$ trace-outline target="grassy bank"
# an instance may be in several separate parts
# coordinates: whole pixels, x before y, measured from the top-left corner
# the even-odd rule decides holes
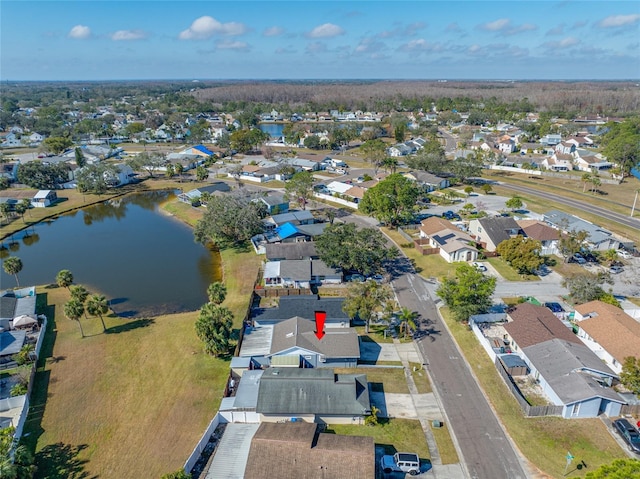
[[[202,345],[195,333],[194,323],[198,313],[192,312],[131,320],[112,316],[105,317],[107,332],[103,333],[99,318],[82,319],[87,338],[81,338],[77,323],[64,318],[63,305],[69,298],[68,290],[60,288],[38,288],[40,308],[50,320],[32,396],[30,413],[25,429],[24,441],[37,452],[38,478],[96,477],[156,477],[181,467],[217,410],[229,371],[228,361],[213,358],[203,353]],[[259,261],[254,251],[222,251],[224,278],[228,293],[225,304],[233,311],[235,327],[239,327],[246,312]],[[165,205],[168,211],[192,225],[199,211],[175,201]],[[158,181],[159,190],[166,187]]]

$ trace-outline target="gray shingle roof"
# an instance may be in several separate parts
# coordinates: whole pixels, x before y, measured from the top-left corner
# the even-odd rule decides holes
[[[291,243],[269,244],[265,245],[266,258],[270,261],[277,260],[297,260],[317,257],[316,246],[314,242],[297,242],[295,243]]]
[[[311,260],[284,260],[280,262],[280,277],[284,279],[290,279],[300,281],[310,281],[311,277]]]
[[[369,479],[375,477],[375,448],[373,438],[358,436],[342,436],[334,434],[317,433],[317,424],[299,422],[288,423],[262,423],[252,441],[244,475],[245,479],[261,479],[269,477],[283,479],[340,479],[347,477],[354,479]]]
[[[496,246],[503,241],[510,239],[510,235],[512,231],[516,232],[520,231],[520,227],[512,217],[488,217],[484,218],[480,218],[478,221],[481,225],[489,237]]]
[[[559,339],[553,339],[524,348],[523,351],[532,364],[544,378],[565,405],[595,397],[601,397],[622,403],[627,402],[611,388],[604,387],[596,381],[594,376],[584,370],[591,370],[610,377],[617,377],[592,351],[583,344],[579,344]]]
[[[256,409],[257,413],[283,415],[294,415],[310,414],[323,415],[362,416],[370,413],[371,408],[366,375],[337,375],[330,369],[321,368],[313,369],[287,368],[267,368],[261,378]]]
[[[293,317],[285,321],[279,322],[274,327],[270,351],[271,356],[296,347],[321,354],[329,358],[360,358],[360,352],[358,336],[354,328],[325,328],[325,335],[319,340],[315,333],[316,326],[314,320],[297,317]]]
[[[344,321],[348,323],[351,318],[341,309],[345,298],[321,298],[317,295],[301,295],[299,296],[288,296],[279,298],[279,308],[262,308],[254,310],[252,316],[255,321],[260,322],[275,322],[285,320],[297,316],[313,319],[315,311],[326,311],[328,321]]]

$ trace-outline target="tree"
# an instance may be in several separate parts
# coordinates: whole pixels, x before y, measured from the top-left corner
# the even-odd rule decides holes
[[[175,167],[173,164],[168,164],[166,167],[166,175],[170,180],[176,174]]]
[[[321,140],[319,136],[317,135],[310,135],[305,138],[303,143],[306,148],[313,149],[320,149],[322,145],[321,144]]]
[[[83,168],[86,164],[86,160],[83,153],[81,148],[76,146],[75,151],[75,162],[78,168]]]
[[[161,478],[162,479],[192,479],[192,475],[188,473],[183,469],[180,469],[176,471],[171,473],[164,474]]]
[[[592,178],[590,173],[583,173],[581,180],[583,183],[583,192],[585,192],[587,184],[587,183],[591,182],[591,178]]]
[[[200,313],[195,325],[197,335],[204,343],[205,350],[208,354],[219,356],[228,354],[229,350],[233,319],[233,315],[228,308],[210,303],[207,303],[201,307]]]
[[[363,213],[372,215],[381,222],[394,227],[410,219],[413,214],[413,208],[420,194],[420,190],[414,181],[407,178],[400,174],[396,173],[389,176],[370,189],[366,191],[358,207]]]
[[[73,275],[70,270],[63,269],[58,272],[56,276],[56,284],[60,287],[65,287],[69,290],[70,285],[73,284],[73,279],[74,281]]]
[[[57,155],[61,153],[74,144],[69,137],[59,137],[51,136],[43,140],[41,145],[44,150]]]
[[[83,304],[84,304],[86,300],[89,295],[89,291],[85,287],[81,285],[74,285],[69,288],[71,294],[71,298],[76,300]]]
[[[492,304],[491,297],[495,289],[496,281],[496,277],[488,277],[468,264],[464,263],[457,266],[454,277],[448,277],[443,279],[441,284],[436,293],[445,303],[449,307],[457,321],[468,321],[469,317],[475,314],[485,313]]]
[[[128,162],[132,169],[139,171],[143,170],[147,172],[150,178],[152,178],[155,171],[160,168],[166,166],[167,162],[165,155],[157,153],[151,154],[144,152],[139,154]]]
[[[179,177],[179,181],[182,181],[182,176],[184,172],[184,167],[181,163],[177,163],[175,166],[175,172]]]
[[[611,122],[607,124],[608,131],[602,138],[603,154],[611,161],[617,164],[621,170],[624,177],[630,175],[630,170],[640,162],[640,120],[636,116],[619,123]]]
[[[540,241],[534,240],[530,238],[526,238],[521,235],[502,241],[496,248],[497,253],[508,263],[521,274],[532,274],[544,264],[544,258],[540,257],[541,245]]]
[[[584,243],[588,236],[587,232],[583,230],[576,231],[572,230],[562,234],[561,233],[558,245],[560,251],[564,257],[565,263],[573,255],[581,250]]]
[[[115,178],[116,167],[113,165],[109,165],[101,163],[87,165],[82,168],[77,170],[76,175],[77,186],[79,191],[83,193],[89,193],[101,195],[105,193],[108,187],[107,178],[113,177]]]
[[[469,185],[464,188],[464,192],[468,195],[466,196],[471,196],[471,194],[474,190],[472,186]]]
[[[405,332],[403,333],[406,340],[407,333],[410,329],[417,330],[417,318],[418,314],[403,306],[398,317],[400,321],[400,332]]]
[[[20,258],[16,257],[9,257],[4,260],[3,267],[6,274],[13,275],[15,276],[17,286],[20,287],[19,283],[18,274],[23,269],[23,264]]]
[[[103,319],[103,314],[106,314],[109,310],[108,302],[104,295],[100,295],[94,294],[88,299],[87,304],[87,312],[93,316],[99,316],[103,327],[103,331],[106,331],[106,326]]]
[[[258,203],[241,196],[229,194],[224,196],[215,196],[211,197],[204,215],[197,223],[194,232],[196,241],[204,244],[209,241],[215,243],[220,249],[245,242],[255,235],[262,232],[264,228],[262,221],[265,215],[264,210]]]
[[[399,253],[396,247],[389,248],[385,237],[377,228],[365,228],[358,230],[354,223],[337,223],[328,226],[322,234],[315,241],[319,257],[329,266],[335,268],[341,268],[348,271],[356,271],[366,276],[382,271],[383,263],[388,260],[394,259]]]
[[[301,171],[294,174],[291,179],[286,182],[285,187],[285,191],[288,197],[294,198],[305,211],[308,200],[313,196],[313,185],[314,179],[312,173],[309,171]]]
[[[562,283],[569,291],[573,301],[578,304],[586,303],[590,301],[597,300],[603,297],[607,294],[602,287],[605,283],[613,284],[613,281],[608,273],[593,273],[585,272],[583,273],[575,274],[571,276],[565,277]]]
[[[208,169],[201,165],[200,165],[196,167],[196,179],[201,182],[207,179],[209,175]]]
[[[21,163],[18,168],[17,177],[19,182],[36,189],[56,189],[58,185],[69,180],[69,167],[64,164],[45,165],[40,160],[36,160],[25,163]]]
[[[595,194],[598,190],[598,189],[601,185],[601,181],[599,177],[595,175],[593,175],[590,180],[590,181],[592,185],[591,191]]]
[[[374,139],[365,141],[360,147],[360,151],[363,155],[365,160],[372,164],[375,174],[377,172],[387,156],[386,152],[387,146],[381,139]]]
[[[627,458],[625,459],[616,459],[611,463],[602,465],[597,469],[586,474],[585,479],[640,479],[640,460]]]
[[[521,199],[517,196],[513,196],[513,197],[506,201],[505,206],[513,211],[513,210],[520,209],[523,207],[523,203]]]
[[[352,283],[348,288],[342,308],[344,312],[353,318],[358,317],[365,322],[366,331],[368,334],[371,319],[373,319],[374,313],[384,309],[385,304],[393,299],[393,293],[391,289],[388,285],[381,285],[374,281],[365,281],[360,283]]]
[[[11,207],[9,203],[5,202],[4,203],[0,203],[0,216],[2,216],[2,218],[7,220],[7,224],[9,223],[9,219],[11,214]]]
[[[9,188],[10,184],[10,183],[9,179],[3,176],[4,177],[0,177],[0,190],[4,190]]]
[[[126,134],[127,134],[129,138],[132,138],[137,135],[145,131],[145,127],[143,123],[137,122],[131,122],[133,123],[128,123],[125,127]]]
[[[80,318],[85,314],[84,306],[81,302],[76,299],[72,299],[64,304],[64,313],[67,318],[78,323],[81,333],[82,338],[85,338]]]
[[[630,356],[624,358],[622,369],[620,376],[620,380],[623,385],[632,392],[637,395],[640,395],[640,358]]]
[[[20,203],[15,204],[14,209],[15,212],[20,215],[24,223],[24,216],[25,212],[29,209],[30,205],[30,203],[26,203],[23,201],[18,202]]]
[[[208,286],[207,291],[207,295],[210,303],[215,305],[219,305],[223,303],[226,297],[227,291],[226,286],[221,282],[213,282]]]

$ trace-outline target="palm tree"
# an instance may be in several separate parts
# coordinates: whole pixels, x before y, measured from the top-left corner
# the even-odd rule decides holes
[[[406,338],[408,330],[412,329],[417,330],[417,325],[416,321],[417,317],[417,312],[412,311],[405,307],[403,307],[398,317],[400,321],[400,331],[404,333],[405,340]]]
[[[64,304],[64,313],[67,318],[74,321],[77,321],[80,328],[82,338],[85,338],[84,334],[80,319],[85,312],[84,306],[81,302],[76,299],[72,299]]]
[[[81,285],[74,285],[69,288],[71,293],[71,298],[77,301],[84,307],[86,300],[89,295],[89,291],[85,287]],[[86,311],[85,316],[86,318]]]
[[[102,315],[107,313],[109,309],[107,300],[104,295],[100,295],[94,294],[89,299],[87,303],[87,309],[88,313],[94,316],[98,315],[102,323],[103,331],[106,331],[106,327]]]
[[[221,282],[214,282],[209,285],[207,289],[207,294],[210,302],[216,305],[220,305],[225,300],[227,291],[226,286]]]
[[[175,166],[175,172],[179,177],[179,181],[182,182],[182,175],[184,172],[184,167],[181,163],[177,163]]]
[[[15,277],[18,288],[20,286],[19,284],[18,273],[22,270],[23,266],[21,259],[17,257],[9,257],[4,261],[3,265],[4,271],[8,274],[16,276]]]
[[[583,183],[583,192],[585,192],[587,184],[588,183],[591,181],[591,177],[590,173],[584,173],[581,179]]]
[[[65,287],[69,290],[70,285],[73,284],[73,279],[74,281],[73,274],[68,270],[64,269],[60,270],[56,276],[56,282],[59,287]]]

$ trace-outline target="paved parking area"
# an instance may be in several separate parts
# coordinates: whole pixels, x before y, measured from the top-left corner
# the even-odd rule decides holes
[[[373,362],[382,361],[400,362],[400,358],[393,343],[377,343],[366,341],[361,341],[360,346],[361,361],[369,361]]]

